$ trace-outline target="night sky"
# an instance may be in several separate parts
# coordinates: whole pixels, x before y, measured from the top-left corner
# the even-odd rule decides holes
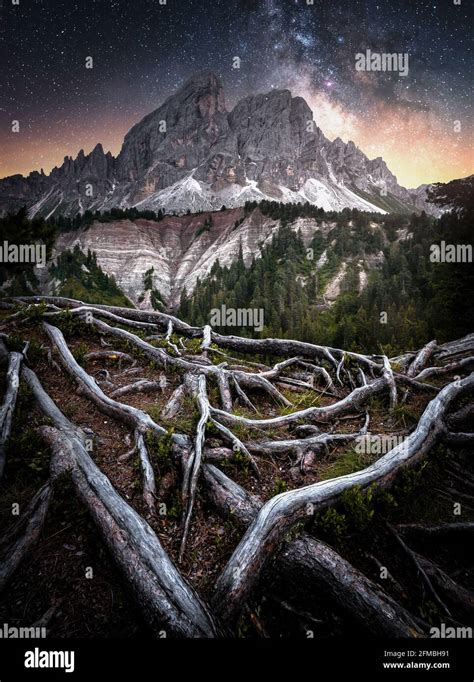
[[[87,154],[98,142],[117,155],[124,135],[135,122],[158,106],[195,71],[211,68],[222,78],[229,110],[241,96],[283,87],[306,98],[316,121],[328,138],[352,139],[369,157],[382,156],[403,186],[414,187],[424,182],[443,181],[472,174],[472,44],[470,40],[472,17],[468,0],[458,6],[451,0],[346,0],[317,0],[310,6],[303,0],[168,0],[164,6],[157,0],[19,0],[18,7],[5,0],[0,11],[0,177],[42,168],[47,172],[83,147]],[[377,52],[408,52],[410,71],[405,79],[397,74],[356,72],[355,54],[368,48]],[[20,120],[20,133],[11,133],[11,120]],[[237,56],[241,58],[241,69],[232,69],[232,59]],[[85,69],[87,56],[93,57],[94,68]],[[455,121],[461,121],[461,132],[454,132]]]

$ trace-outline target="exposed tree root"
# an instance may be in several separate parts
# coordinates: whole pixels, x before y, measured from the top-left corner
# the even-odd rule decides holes
[[[69,471],[78,494],[90,513],[117,563],[131,586],[149,624],[157,635],[163,630],[171,635],[190,637],[214,637],[217,631],[209,612],[172,563],[149,525],[123,499],[115,490],[108,479],[96,466],[85,449],[81,431],[66,419],[44,390],[32,371],[24,369],[25,377],[41,409],[54,422],[54,427],[42,427],[42,434],[51,447],[55,457],[62,463],[62,470]]]
[[[114,390],[110,395],[111,398],[116,398],[132,393],[144,393],[160,391],[163,389],[163,384],[160,380],[156,381],[152,381],[145,379],[141,379],[133,383],[123,386]]]
[[[367,400],[383,391],[387,385],[387,378],[382,378],[374,381],[370,384],[356,388],[349,395],[337,402],[326,407],[312,407],[296,411],[283,416],[265,419],[251,419],[226,412],[216,408],[212,408],[212,413],[216,416],[231,422],[239,423],[250,427],[269,428],[276,426],[283,426],[302,419],[310,419],[323,421],[356,411],[360,411],[361,407]]]
[[[119,362],[126,360],[131,362],[131,366],[135,366],[136,362],[129,354],[119,351],[109,350],[104,351],[98,351],[90,352],[84,355],[84,361],[99,360],[107,359],[114,360],[119,360]]]
[[[0,408],[0,480],[2,477],[5,464],[5,446],[11,432],[13,414],[15,409],[19,385],[19,374],[23,357],[19,352],[11,352],[8,356],[8,366],[6,378],[7,382],[7,388],[3,402]]]
[[[257,581],[265,564],[276,549],[285,533],[298,521],[306,517],[309,504],[313,513],[330,504],[334,504],[345,490],[357,485],[363,489],[373,484],[388,485],[402,467],[420,460],[435,444],[444,430],[444,419],[448,408],[453,400],[474,387],[474,373],[467,378],[448,385],[429,403],[414,432],[402,443],[367,468],[352,474],[319,483],[278,495],[265,504],[237,547],[216,584],[214,604],[217,613],[229,622],[236,618],[250,592]]]
[[[395,530],[391,526],[387,525],[396,540],[416,569],[429,593],[433,599],[447,616],[451,617],[451,614],[448,608],[440,598],[422,564],[419,560],[419,556],[414,552],[409,547]]]
[[[182,473],[182,537],[178,561],[184,560],[194,514],[198,525],[202,512],[195,499],[202,486],[219,513],[247,529],[215,584],[211,612],[177,571],[148,523],[124,501],[89,456],[86,446],[88,434],[70,422],[44,391],[34,373],[23,365],[23,375],[39,404],[54,426],[44,426],[41,433],[53,451],[52,466],[71,477],[79,498],[84,502],[155,633],[165,630],[172,636],[205,637],[234,633],[239,614],[245,611],[257,634],[268,637],[269,627],[252,596],[258,582],[262,592],[300,620],[299,628],[321,626],[318,610],[319,595],[326,594],[345,618],[376,635],[417,637],[425,635],[428,627],[394,599],[331,548],[300,529],[320,511],[340,503],[344,493],[357,486],[360,491],[389,486],[402,469],[421,461],[438,442],[463,446],[473,444],[469,424],[473,403],[466,405],[466,395],[474,390],[474,373],[460,380],[474,364],[474,335],[438,346],[435,342],[395,358],[351,352],[322,345],[283,339],[252,339],[218,334],[209,326],[193,327],[167,313],[88,304],[59,297],[22,297],[13,301],[22,305],[10,328],[30,328],[38,312],[50,322],[73,318],[87,322],[98,335],[103,350],[85,354],[86,362],[128,361],[132,366],[117,375],[95,365],[95,379],[76,362],[60,329],[45,322],[43,326],[63,369],[77,382],[80,393],[102,413],[129,427],[128,451],[118,459],[119,464],[134,455],[140,460],[144,500],[152,513],[157,500],[166,499]],[[374,412],[375,429],[393,428],[403,405],[426,405],[426,394],[434,394],[413,431],[397,446],[362,470],[278,494],[263,504],[209,463],[251,465],[253,490],[260,475],[267,494],[276,481],[274,472],[284,471],[285,483],[307,474],[317,481],[323,453],[337,458],[337,445],[353,442],[367,433],[374,398],[384,400],[394,413],[383,423],[377,403]],[[432,561],[409,548],[404,538],[469,537],[473,524],[467,522],[420,529],[416,524],[402,525],[393,531],[426,593],[450,621],[452,610],[472,618],[473,596]],[[12,568],[0,572],[0,588],[39,536],[54,485],[52,476],[36,494],[23,521],[26,532],[8,536]],[[166,462],[158,494],[146,442],[146,435],[153,432],[170,444],[171,465]],[[454,494],[466,510],[474,507],[470,478],[452,462],[448,487],[439,492],[451,502]],[[17,353],[16,366],[9,370],[7,392],[0,416],[0,450],[9,434],[22,356]],[[157,391],[156,402],[169,431],[143,411],[116,398]],[[133,355],[152,359],[151,369],[159,368],[157,379],[139,378],[124,386],[112,385],[118,376],[141,375]],[[168,394],[166,374],[170,370],[180,383]],[[186,414],[188,393],[198,407],[198,416]],[[255,355],[252,359],[233,357],[223,351]],[[127,352],[113,350],[114,339],[119,339]],[[289,399],[290,393],[301,405],[314,405],[298,410]],[[60,370],[50,352],[50,372]],[[186,434],[173,430],[180,419]],[[440,385],[447,375],[453,379],[443,389]],[[97,382],[113,390],[107,396]],[[361,420],[358,427],[342,421]],[[255,415],[239,412],[238,404]],[[251,475],[245,465],[242,477]],[[424,381],[434,378],[436,386]],[[27,310],[30,303],[39,310]]]
[[[193,377],[189,376],[188,379],[192,386],[192,390],[195,394],[200,413],[199,421],[197,426],[193,452],[191,455],[190,465],[186,468],[186,473],[183,479],[183,501],[185,505],[185,515],[183,521],[183,534],[179,557],[179,561],[182,560],[185,549],[196,494],[197,482],[200,471],[203,454],[203,449],[205,438],[205,432],[206,424],[210,416],[209,405],[206,392],[206,381],[205,376],[200,375],[196,383]]]
[[[106,395],[87,372],[80,367],[72,355],[60,330],[44,322],[45,330],[58,351],[63,366],[79,384],[85,395],[97,405],[102,412],[134,428],[136,444],[142,470],[144,489],[144,498],[151,512],[154,512],[155,504],[156,487],[155,480],[144,439],[143,434],[150,430],[162,435],[166,435],[166,430],[154,422],[145,412],[126,404],[117,402]]]
[[[397,530],[404,535],[427,537],[435,539],[442,537],[456,537],[465,535],[467,536],[474,533],[474,522],[459,522],[457,523],[448,523],[437,525],[426,525],[414,523],[397,525]]]
[[[421,371],[425,366],[437,347],[437,344],[435,340],[432,340],[421,349],[415,357],[413,361],[410,365],[407,371],[407,375],[410,377],[414,377],[418,376]]]
[[[53,487],[53,479],[51,479],[41,487],[34,496],[25,511],[21,510],[21,515],[18,522],[1,541],[0,548],[0,594],[7,583],[39,538],[42,531],[52,495]]]
[[[311,595],[324,594],[330,596],[339,609],[364,628],[378,636],[409,637],[424,636],[420,626],[411,615],[380,588],[352,566],[327,545],[304,534],[299,539],[283,543],[267,572],[264,583],[278,583],[279,590],[285,590],[290,597],[308,605],[311,601]],[[205,465],[203,472],[207,494],[222,515],[234,520],[242,526],[247,527],[257,515],[263,503],[245,491],[212,465]]]

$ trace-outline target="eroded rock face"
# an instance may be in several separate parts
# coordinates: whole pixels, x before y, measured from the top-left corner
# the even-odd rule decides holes
[[[33,171],[27,178],[17,175],[0,180],[0,211],[13,210],[26,203],[32,215],[74,215],[87,209],[104,211],[114,207],[132,207],[180,213],[202,211],[241,206],[248,200],[275,199],[281,201],[310,202],[330,210],[340,210],[345,207],[384,212],[392,208],[380,200],[381,192],[386,192],[403,206],[434,211],[433,207],[426,203],[426,186],[411,191],[401,187],[382,159],[369,160],[352,142],[346,143],[339,139],[329,141],[315,123],[312,112],[304,99],[292,96],[288,90],[277,90],[244,98],[229,112],[226,107],[222,84],[212,72],[201,72],[191,78],[156,110],[145,117],[128,132],[117,159],[105,152],[99,143],[88,156],[81,150],[76,158],[66,157],[62,165],[47,175]]]
[[[144,292],[144,273],[153,267],[153,287],[157,289],[170,307],[178,306],[183,287],[189,292],[193,290],[198,279],[208,275],[217,258],[222,266],[229,266],[237,257],[241,248],[246,265],[250,264],[253,258],[259,254],[260,247],[270,240],[279,227],[280,221],[265,216],[256,208],[236,228],[235,223],[244,217],[244,211],[238,208],[212,214],[212,224],[209,230],[203,230],[204,222],[210,218],[210,214],[193,215],[176,217],[170,216],[159,222],[138,219],[133,222],[127,220],[105,223],[94,222],[88,229],[61,234],[56,245],[56,253],[73,248],[77,243],[85,253],[89,249],[96,252],[98,265],[108,274],[114,276],[118,284],[134,303],[138,304]],[[292,227],[299,232],[307,244],[318,230],[326,231],[326,226],[317,224],[314,219],[297,219]],[[149,301],[146,296],[141,305]]]
[[[152,287],[158,291],[169,309],[178,308],[183,289],[190,294],[194,289],[198,279],[203,279],[210,274],[212,267],[217,260],[224,267],[229,267],[238,257],[241,249],[245,265],[249,266],[254,258],[258,258],[262,247],[268,244],[280,227],[280,222],[262,214],[258,208],[246,215],[243,209],[237,208],[213,213],[179,216],[167,216],[160,222],[139,219],[135,221],[124,220],[103,223],[95,222],[88,228],[61,234],[57,242],[54,255],[78,245],[85,254],[89,249],[96,253],[98,263],[105,273],[113,276],[122,290],[139,308],[152,309],[150,291],[145,289],[144,274],[153,267]],[[366,285],[369,271],[382,267],[385,255],[381,252],[367,255],[356,260],[352,257],[343,262],[326,286],[323,299],[330,305],[340,296],[341,286],[349,264],[356,262],[360,273],[360,291]],[[308,246],[317,232],[327,239],[337,223],[300,217],[288,225]],[[327,263],[326,249],[315,264],[315,272]],[[44,282],[42,293],[54,293],[54,282]],[[371,227],[376,228],[377,224],[373,222]]]

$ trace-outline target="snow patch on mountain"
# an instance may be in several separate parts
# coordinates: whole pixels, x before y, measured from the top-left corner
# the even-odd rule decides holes
[[[189,210],[193,213],[204,211],[217,210],[223,206],[233,208],[241,206],[248,201],[276,200],[286,203],[304,203],[308,202],[327,211],[340,211],[346,207],[385,214],[384,210],[365,200],[343,185],[337,185],[325,180],[309,178],[298,192],[282,185],[275,188],[276,196],[265,193],[258,186],[257,180],[249,180],[246,185],[230,184],[217,193],[211,185],[197,181],[192,173],[170,186],[145,198],[134,205],[139,210],[156,210],[161,209],[167,212],[182,214]]]

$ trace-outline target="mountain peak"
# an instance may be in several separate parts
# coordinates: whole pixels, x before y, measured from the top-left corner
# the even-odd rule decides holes
[[[97,143],[91,152],[89,156],[93,158],[105,156],[102,144],[101,143]]]
[[[211,88],[222,89],[222,83],[220,79],[213,71],[209,70],[202,70],[192,74],[185,82],[181,89],[185,89],[193,86],[196,88],[210,87]]]
[[[351,141],[345,143],[338,137],[331,143],[314,124],[313,112],[304,98],[294,97],[288,88],[276,88],[241,99],[230,112],[226,108],[221,80],[215,72],[206,69],[194,73],[157,108],[132,127],[126,135],[119,155],[115,158],[98,143],[86,157],[82,149],[75,161],[67,156],[63,165],[38,182],[35,175],[30,184],[31,202],[47,216],[58,207],[73,214],[79,207],[107,210],[115,206],[138,206],[142,209],[166,209],[184,213],[188,210],[211,210],[222,205],[239,206],[250,200],[275,199],[285,202],[307,201],[330,210],[339,210],[346,206],[363,210],[387,210],[380,202],[380,186],[385,185],[390,193],[413,206],[414,199],[398,182],[380,157],[372,161]],[[0,208],[3,196],[6,204],[18,194],[22,199],[26,190],[23,182],[7,179],[0,184]],[[94,194],[89,198],[81,194],[85,181],[93,182]],[[426,207],[422,193],[416,197],[417,206]]]

